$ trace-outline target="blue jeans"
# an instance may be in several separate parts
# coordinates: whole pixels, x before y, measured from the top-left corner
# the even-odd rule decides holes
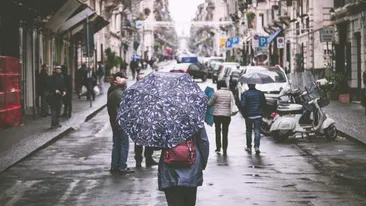
[[[247,144],[247,148],[251,148],[252,146],[252,133],[253,123],[254,125],[254,134],[255,132],[254,146],[255,148],[259,148],[260,144],[260,130],[261,118],[251,119],[247,118],[245,119],[246,125],[246,134]]]
[[[127,170],[127,161],[129,149],[129,138],[127,134],[119,127],[114,127],[116,128],[112,128],[113,134],[113,145],[112,154],[111,169]]]

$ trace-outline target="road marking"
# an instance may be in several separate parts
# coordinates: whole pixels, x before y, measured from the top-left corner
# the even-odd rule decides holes
[[[15,184],[0,195],[0,199],[4,198],[5,197],[13,197],[3,206],[11,206],[18,202],[22,197],[25,191],[27,190],[33,185],[37,183],[42,182],[41,180],[32,180],[30,181],[24,181],[26,182],[21,181],[17,181]]]
[[[65,192],[63,196],[60,199],[57,204],[58,205],[65,205],[65,203],[64,202],[69,198],[72,193],[72,192],[77,185],[80,181],[81,180],[73,180],[75,181],[71,182],[68,188]]]

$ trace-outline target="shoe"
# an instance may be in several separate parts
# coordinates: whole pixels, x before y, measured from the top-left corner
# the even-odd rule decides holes
[[[51,125],[50,128],[52,129],[57,127],[57,125]]]
[[[220,149],[216,149],[215,151],[216,153],[220,153]]]
[[[148,161],[146,163],[146,167],[149,167],[154,166],[159,164],[159,163],[153,160]]]
[[[130,174],[135,172],[136,171],[129,169],[131,168],[127,168],[123,170],[119,170],[120,174]]]
[[[253,152],[252,151],[251,147],[248,147],[244,150],[247,151],[249,153]]]
[[[67,117],[67,114],[65,113],[60,116],[62,117]]]
[[[260,151],[258,147],[255,148],[255,153],[258,154],[260,153]]]
[[[61,128],[63,126],[59,124],[58,124],[54,126],[57,126],[55,127]]]
[[[141,168],[142,167],[141,162],[136,162],[136,168]]]
[[[119,169],[113,168],[111,168],[110,171],[111,174],[118,174],[119,173]]]

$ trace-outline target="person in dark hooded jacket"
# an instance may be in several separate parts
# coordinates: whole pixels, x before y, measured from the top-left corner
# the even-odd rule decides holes
[[[168,205],[169,206],[194,206],[196,203],[197,187],[202,186],[203,182],[203,170],[206,168],[209,154],[209,142],[205,128],[202,129],[192,136],[196,144],[197,149],[196,156],[196,160],[194,164],[189,167],[183,167],[181,168],[169,165],[164,162],[164,156],[162,153],[160,160],[158,168],[158,184],[159,190],[164,191]]]

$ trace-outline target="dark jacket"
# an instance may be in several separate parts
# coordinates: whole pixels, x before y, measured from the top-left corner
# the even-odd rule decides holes
[[[263,111],[266,104],[266,101],[264,93],[254,88],[252,89],[250,89],[244,92],[241,97],[241,108],[244,115],[244,117],[262,116],[263,115]]]
[[[87,71],[84,75],[84,79],[85,83],[84,84],[88,87],[94,88],[95,85],[96,87],[97,81],[97,77],[96,73],[92,71],[91,78],[88,78],[89,71]]]
[[[158,170],[158,184],[159,190],[163,190],[170,187],[180,186],[189,187],[195,187],[202,186],[203,180],[203,171],[206,167],[208,159],[209,153],[209,142],[205,128],[203,128],[192,137],[195,138],[197,150],[197,154],[195,164],[188,168],[175,168],[168,165],[164,163],[163,159],[163,155],[161,155]]]
[[[59,90],[61,93],[66,92],[65,80],[63,75],[61,74],[55,74],[51,76],[49,80],[50,80],[49,85],[50,92],[53,93],[57,90]]]
[[[100,65],[98,68],[98,69],[97,73],[98,77],[102,77],[105,76],[105,70],[104,65]]]
[[[49,87],[49,75],[46,71],[42,69],[38,76],[37,83],[37,90],[39,94],[40,95],[47,91]]]
[[[108,112],[110,119],[110,123],[112,127],[113,128],[118,126],[117,119],[117,115],[123,92],[124,92],[124,86],[120,85],[116,85],[115,83],[111,83],[111,85],[109,89],[108,90],[108,95],[107,106]]]
[[[82,67],[78,69],[76,73],[76,81],[78,84],[82,84],[84,83],[85,73],[87,72],[87,68],[86,67]]]

